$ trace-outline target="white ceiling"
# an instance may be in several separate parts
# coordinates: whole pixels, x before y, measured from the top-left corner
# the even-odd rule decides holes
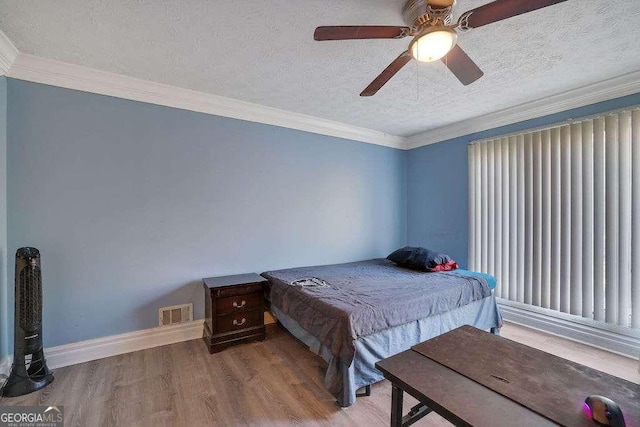
[[[429,64],[410,63],[372,98],[360,98],[359,94],[408,44],[411,39],[314,42],[312,35],[318,25],[404,25],[401,13],[404,0],[261,0],[257,1],[221,0],[146,1],[108,0],[0,0],[0,28],[21,52],[102,70],[282,109],[400,136],[409,136],[640,70],[640,0],[573,0],[461,34],[458,42],[484,71],[486,76],[468,87],[463,86],[440,62]],[[484,0],[457,0],[455,19],[463,12],[488,2]]]

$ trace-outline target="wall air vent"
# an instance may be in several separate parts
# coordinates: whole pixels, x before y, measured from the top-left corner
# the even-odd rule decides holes
[[[159,309],[159,326],[165,326],[188,322],[193,320],[193,303],[186,304],[178,305],[175,306],[163,307]]]

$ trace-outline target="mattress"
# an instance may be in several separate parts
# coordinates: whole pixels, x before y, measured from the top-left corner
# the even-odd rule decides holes
[[[383,331],[396,326],[443,313],[490,296],[492,287],[495,283],[491,276],[460,270],[433,273],[415,271],[400,267],[384,258],[351,263],[297,268],[265,272],[263,276],[269,280],[271,287],[270,294],[271,304],[296,322],[315,337],[348,367],[355,356],[355,339]],[[296,286],[295,282],[304,279],[315,279],[315,285],[312,280]]]

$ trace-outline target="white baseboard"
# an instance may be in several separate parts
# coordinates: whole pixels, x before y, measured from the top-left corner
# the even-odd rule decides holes
[[[203,320],[199,319],[181,324],[169,326],[158,327],[116,335],[72,343],[48,348],[44,350],[48,368],[53,369],[145,349],[201,338],[203,334]],[[9,375],[13,357],[8,356],[0,361],[0,375]]]
[[[610,325],[556,312],[542,308],[534,307],[501,299],[498,299],[500,308],[505,320],[544,332],[595,347],[638,360],[640,353],[640,331],[635,331],[613,325]]]
[[[45,349],[45,355],[48,365],[52,369],[131,352],[200,338],[203,334],[203,320],[201,319],[177,325],[158,327],[95,339],[62,345]]]
[[[193,321],[171,326],[156,327],[117,335],[83,341],[52,347],[44,349],[48,367],[53,369],[140,350],[202,338],[203,334],[203,318]],[[12,355],[0,360],[0,377],[9,375],[12,362]],[[265,313],[265,324],[275,323],[275,318],[268,313]]]

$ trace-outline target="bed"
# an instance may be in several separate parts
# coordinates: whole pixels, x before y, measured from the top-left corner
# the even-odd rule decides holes
[[[383,376],[374,366],[375,362],[405,350],[415,344],[466,324],[487,330],[497,331],[502,321],[492,290],[496,283],[492,276],[464,270],[430,273],[403,268],[385,258],[350,263],[287,269],[262,273],[269,283],[270,310],[286,329],[326,360],[328,365],[325,375],[325,385],[336,398],[339,405],[345,407],[355,403],[356,390],[382,380]]]

